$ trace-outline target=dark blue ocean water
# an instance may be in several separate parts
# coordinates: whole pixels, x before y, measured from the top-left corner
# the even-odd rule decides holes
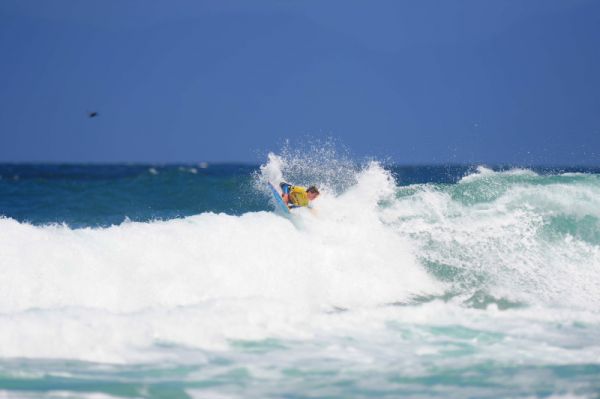
[[[91,226],[104,226],[121,223],[127,218],[133,221],[145,221],[155,219],[167,219],[197,214],[203,212],[223,212],[235,214],[266,208],[266,199],[258,196],[252,185],[252,172],[256,170],[256,166],[240,165],[213,165],[203,169],[196,165],[6,165],[0,165],[0,214],[21,221],[27,221],[33,224],[64,223],[74,227]]]

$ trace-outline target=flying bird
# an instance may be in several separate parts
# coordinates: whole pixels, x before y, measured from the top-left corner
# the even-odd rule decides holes
[[[94,111],[92,112],[88,112],[88,117],[90,118],[94,118],[94,117],[98,116],[98,113]]]

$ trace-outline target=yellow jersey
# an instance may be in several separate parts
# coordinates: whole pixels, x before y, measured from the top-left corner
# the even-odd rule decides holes
[[[291,186],[289,190],[289,200],[293,205],[298,206],[308,206],[309,201],[305,187],[297,186]]]

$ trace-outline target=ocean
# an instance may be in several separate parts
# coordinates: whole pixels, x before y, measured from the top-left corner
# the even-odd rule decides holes
[[[289,154],[269,155],[262,165],[201,163],[176,165],[146,164],[0,164],[0,398],[600,398],[600,168],[461,165],[402,166],[369,160],[359,162],[325,153],[307,157]],[[322,190],[312,209],[296,209],[291,220],[277,214],[265,183],[284,181],[305,185],[316,184]]]

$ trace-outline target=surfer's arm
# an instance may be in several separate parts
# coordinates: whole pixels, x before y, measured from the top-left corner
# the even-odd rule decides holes
[[[282,194],[281,195],[284,202],[289,208],[290,206],[289,201],[289,197],[290,185],[284,182],[280,183],[280,185],[282,190]]]

